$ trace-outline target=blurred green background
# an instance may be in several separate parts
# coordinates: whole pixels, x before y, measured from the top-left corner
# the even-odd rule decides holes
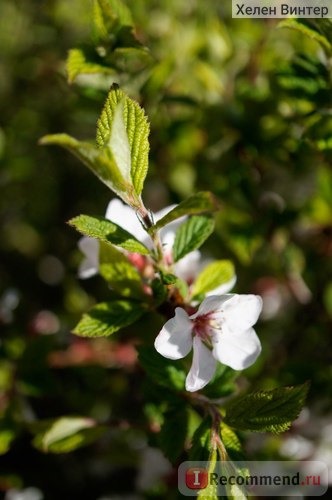
[[[212,190],[223,203],[217,218],[217,230],[203,249],[207,257],[230,258],[235,262],[238,278],[237,293],[260,293],[264,298],[264,311],[257,329],[263,345],[263,356],[241,377],[242,387],[266,388],[312,381],[306,413],[284,437],[253,436],[246,442],[249,457],[323,457],[332,466],[331,416],[332,372],[331,326],[332,308],[331,254],[332,250],[332,153],[331,90],[332,20],[305,20],[295,29],[279,25],[279,20],[232,20],[228,2],[171,0],[127,0],[140,41],[151,51],[146,60],[118,58],[111,74],[80,76],[69,86],[65,66],[68,50],[79,46],[97,57],[91,23],[91,2],[87,0],[50,0],[45,2],[2,0],[0,4],[0,186],[1,253],[0,268],[0,489],[6,500],[148,498],[176,498],[174,476],[155,448],[158,441],[143,415],[142,389],[130,330],[114,339],[87,341],[73,337],[69,332],[86,309],[107,295],[107,287],[98,277],[82,283],[76,275],[81,256],[77,248],[78,236],[65,222],[79,213],[103,215],[111,193],[70,155],[59,149],[38,147],[38,139],[45,134],[65,131],[81,139],[94,138],[96,121],[112,81],[118,83],[145,108],[151,123],[150,170],[144,193],[145,204],[155,211],[198,190]],[[107,433],[89,445],[68,454],[46,454],[31,443],[41,421],[64,415],[84,415],[107,425]],[[146,481],[146,475],[152,464],[156,464],[155,480]],[[135,336],[144,335],[144,323],[135,326]],[[161,322],[152,318],[157,332]]]

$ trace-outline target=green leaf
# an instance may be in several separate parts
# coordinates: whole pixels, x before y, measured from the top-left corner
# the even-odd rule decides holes
[[[164,387],[178,391],[183,391],[185,388],[185,384],[186,374],[182,368],[181,361],[174,361],[163,357],[156,351],[154,347],[144,346],[140,346],[138,349],[139,355],[138,359],[147,374],[153,381],[155,383]]]
[[[133,206],[141,206],[130,182],[123,178],[113,157],[109,149],[108,150],[100,151],[89,143],[78,141],[72,137],[66,134],[56,134],[44,136],[39,142],[42,145],[58,145],[67,149],[84,163],[95,175],[121,198],[127,203]]]
[[[272,432],[276,433],[286,431],[290,426],[293,420],[297,418],[304,404],[308,389],[308,383],[302,385],[278,388],[270,391],[262,391],[251,393],[245,396],[240,397],[235,400],[228,406],[226,415],[224,420],[229,425],[237,429],[261,432]]]
[[[192,216],[187,219],[178,229],[176,233],[172,252],[174,261],[176,262],[192,251],[200,247],[213,231],[214,227],[214,219],[210,216]]]
[[[210,291],[226,283],[235,278],[235,274],[234,267],[232,262],[228,260],[219,260],[208,264],[198,276],[193,286],[192,292],[192,296],[194,297],[201,294],[205,294]]]
[[[164,421],[159,434],[158,439],[161,448],[166,457],[173,463],[174,463],[183,451],[187,434],[188,426],[188,410],[186,404],[177,405],[164,413]]]
[[[317,42],[325,49],[329,52],[332,50],[332,46],[328,39],[323,35],[316,30],[294,19],[285,19],[278,24],[278,28],[289,28],[298,31],[313,40]]]
[[[157,278],[153,279],[150,285],[152,289],[153,293],[155,307],[161,304],[166,301],[168,292],[167,293],[167,288],[166,288],[161,280]]]
[[[210,484],[208,484],[208,486],[199,492],[197,496],[197,499],[202,500],[218,500],[217,485],[214,483]],[[209,476],[215,471],[217,463],[217,451],[216,449],[212,449],[210,454],[209,459],[207,466]]]
[[[114,290],[122,296],[136,298],[140,299],[144,298],[143,283],[140,275],[136,267],[128,260],[127,256],[111,245],[100,242],[99,249],[99,270],[100,274],[111,286]]]
[[[83,337],[100,337],[110,335],[122,328],[131,324],[141,317],[145,310],[144,306],[137,302],[132,302],[124,300],[113,300],[115,301],[100,303],[93,307],[88,313],[84,314],[82,318],[72,332]]]
[[[215,197],[209,192],[198,192],[188,198],[182,202],[169,212],[154,225],[150,230],[150,232],[154,232],[158,230],[173,221],[183,216],[188,215],[197,215],[201,214],[215,211],[219,209],[219,205]]]
[[[163,283],[166,285],[172,285],[177,283],[178,279],[179,278],[175,275],[171,273],[164,273],[160,271],[160,275]]]
[[[125,4],[119,0],[94,0],[94,11],[93,13],[94,27],[97,39],[101,40],[108,41],[110,34],[113,32],[116,25],[121,26],[132,26],[133,22],[131,14],[129,10]]]
[[[192,444],[191,448],[189,452],[189,460],[194,461],[208,461],[211,451],[211,433],[212,423],[210,417],[206,417],[202,422],[195,432],[192,438]]]
[[[2,424],[2,429],[0,429],[0,455],[6,454],[9,450],[13,441],[14,441],[18,433],[12,428],[7,427],[6,425]]]
[[[120,139],[122,143],[122,154],[125,158],[126,143],[130,150],[130,154],[131,166],[126,165],[130,170],[133,185],[137,194],[141,194],[148,167],[149,141],[148,142],[149,130],[149,124],[143,109],[136,102],[131,99],[121,90],[113,87],[108,96],[103,110],[97,124],[97,143],[100,148],[113,148],[116,141]],[[112,139],[113,133],[118,138]],[[122,160],[124,165],[128,158]],[[127,138],[127,144],[124,137],[125,133]],[[119,128],[120,122],[124,123]]]
[[[48,423],[44,429],[36,435],[33,441],[34,446],[44,452],[59,453],[66,453],[74,450],[82,446],[89,444],[97,439],[105,432],[106,428],[101,426],[97,426],[94,420],[82,417],[63,417]]]
[[[234,431],[228,426],[223,422],[221,424],[221,439],[223,443],[230,458],[235,461],[240,461],[244,460],[244,457],[241,443],[238,437]]]
[[[90,62],[86,59],[84,52],[80,49],[75,48],[69,51],[66,63],[66,68],[68,76],[68,82],[73,83],[77,77],[81,74],[114,74],[115,72],[112,68],[98,64]]]
[[[68,223],[77,229],[81,234],[91,237],[96,238],[107,243],[111,243],[121,247],[130,252],[135,253],[139,253],[143,255],[149,255],[149,249],[128,232],[113,222],[101,217],[94,217],[86,215],[80,215],[70,220]]]

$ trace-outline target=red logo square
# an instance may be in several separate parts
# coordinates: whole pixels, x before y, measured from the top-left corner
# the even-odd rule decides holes
[[[186,472],[185,479],[186,485],[188,488],[193,490],[202,489],[206,488],[208,484],[208,471],[204,468],[196,467],[195,467],[188,469]]]

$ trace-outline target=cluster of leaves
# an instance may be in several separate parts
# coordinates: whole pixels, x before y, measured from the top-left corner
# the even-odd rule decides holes
[[[202,245],[214,229],[214,220],[209,213],[218,207],[211,193],[201,192],[193,195],[185,200],[154,224],[141,200],[141,194],[148,167],[148,125],[142,109],[116,86],[112,87],[97,125],[97,148],[62,134],[47,136],[41,140],[41,144],[56,144],[67,148],[86,164],[99,178],[126,203],[136,210],[155,244],[151,251],[131,234],[116,224],[106,219],[81,215],[69,222],[84,235],[101,241],[99,256],[101,274],[122,299],[98,304],[85,314],[74,330],[74,333],[85,337],[107,336],[135,322],[145,312],[162,305],[170,299],[170,288],[176,287],[178,294],[182,292],[181,303],[188,299],[188,288],[179,287],[177,277],[165,272],[162,256],[162,248],[158,248],[158,231],[166,225],[183,216],[189,217],[176,232],[172,253],[174,263]],[[197,429],[197,422],[189,426],[191,408],[183,394],[185,374],[183,368],[168,360],[160,360],[160,356],[149,348],[141,346],[139,361],[149,376],[146,391],[149,396],[149,384],[163,385],[166,390],[156,401],[148,399],[147,407],[151,409],[153,403],[162,423],[158,442],[166,456],[174,463],[185,450],[188,440],[194,450],[203,441],[203,453],[209,457],[210,465],[216,462],[211,458],[214,448],[213,437],[217,431],[224,453],[220,458],[227,459],[227,448],[222,441],[223,431],[220,427],[221,410],[210,398],[214,396],[220,398],[235,391],[232,372],[222,367],[209,389],[204,404],[218,413],[217,423],[209,422],[208,439],[206,435],[207,419],[203,420]],[[225,436],[232,432],[227,425],[239,430],[247,430],[281,432],[288,429],[293,419],[297,417],[303,405],[307,390],[305,385],[252,393],[229,405],[224,418]],[[203,298],[206,292],[227,282],[234,275],[233,264],[224,261],[210,263],[193,284],[191,295],[194,299]],[[117,247],[146,256],[153,260],[159,277],[152,279],[159,295],[151,297],[144,297],[143,287],[137,288],[140,277],[137,270]],[[40,440],[45,444],[50,433],[53,437],[52,427]],[[74,425],[72,434],[82,431]],[[165,287],[160,303],[160,290]],[[234,440],[239,443],[236,435],[232,434]],[[61,421],[68,427],[68,421]],[[166,397],[169,391],[172,398]],[[203,428],[203,438],[200,433]]]
[[[98,357],[100,350],[107,352],[113,338],[115,343],[141,332],[147,336],[144,320],[115,337],[78,342],[69,336],[67,325],[93,302],[92,296],[104,297],[108,292],[99,282],[82,288],[74,277],[77,257],[67,258],[76,241],[69,231],[64,236],[63,221],[82,211],[82,201],[84,212],[102,213],[110,195],[54,149],[50,154],[34,145],[45,130],[74,130],[89,138],[97,110],[111,82],[116,81],[131,95],[140,96],[151,122],[150,171],[145,197],[149,200],[149,187],[166,183],[173,200],[178,201],[200,189],[213,191],[222,201],[223,210],[217,213],[214,237],[207,243],[210,252],[225,263],[197,279],[191,293],[198,300],[216,285],[208,280],[221,273],[220,283],[234,272],[230,259],[236,262],[240,288],[277,294],[281,288],[284,299],[280,312],[260,328],[266,340],[262,360],[251,374],[260,388],[267,379],[273,384],[293,385],[312,378],[312,398],[322,404],[332,385],[327,361],[332,298],[328,270],[331,211],[331,153],[330,88],[331,20],[291,20],[274,27],[261,21],[231,21],[224,7],[213,2],[147,2],[127,2],[133,15],[118,1],[95,1],[93,43],[86,44],[89,14],[77,0],[68,8],[63,0],[57,0],[32,16],[34,3],[27,1],[20,13],[13,2],[3,1],[3,25],[20,26],[16,39],[8,29],[8,60],[0,87],[3,96],[5,129],[4,168],[2,179],[6,187],[1,203],[1,215],[5,223],[4,257],[0,270],[5,287],[15,284],[24,298],[13,323],[6,323],[1,349],[1,451],[4,455],[4,487],[38,484],[52,497],[64,494],[89,498],[88,485],[80,485],[66,474],[68,462],[34,454],[27,442],[27,435],[34,435],[34,445],[44,452],[62,453],[97,440],[97,444],[71,454],[74,465],[91,478],[90,455],[107,464],[126,454],[128,468],[134,463],[132,450],[121,432],[110,436],[110,426],[101,425],[113,414],[115,428],[124,415],[129,415],[137,427],[150,425],[144,433],[174,461],[184,457],[183,450],[200,450],[196,456],[211,458],[211,419],[205,416],[204,404],[196,404],[183,394],[186,362],[168,363],[150,348],[140,349],[140,363],[149,382],[138,390],[140,369],[123,373],[117,366]],[[116,292],[115,297],[84,318],[91,323],[84,332],[102,332],[100,325],[123,327],[147,310],[157,333],[161,321],[150,310],[165,299],[164,290],[175,284],[170,273],[160,274],[153,286],[154,302],[147,305],[140,276],[126,262],[118,248],[147,255],[143,244],[101,218],[80,216],[70,220],[79,231],[101,240],[104,277]],[[97,147],[65,136],[56,138],[86,162],[120,196],[127,196],[128,181],[132,184],[131,200],[138,204],[148,163],[138,166],[143,176],[135,181],[128,164],[128,143],[132,146],[130,133],[123,141],[123,125],[112,128],[108,116],[126,124],[126,116],[143,111],[119,89],[112,94],[119,97],[105,111],[106,134],[99,136]],[[292,389],[253,392],[235,408],[231,400],[227,404],[220,435],[230,457],[235,459],[242,447],[234,430],[285,431],[303,403],[306,387],[298,386]],[[54,288],[41,283],[35,271],[42,254],[55,253],[71,270],[72,276]],[[40,336],[30,318],[46,307],[57,312],[63,323],[62,336]],[[229,397],[236,389],[233,370],[222,368],[202,395],[211,400]],[[89,346],[93,366],[55,367],[50,360],[54,351],[71,352]],[[178,233],[176,255],[180,259],[193,239],[187,235],[202,225],[201,214],[189,217],[191,227]],[[67,47],[78,45],[81,38],[81,48],[70,51],[67,63],[69,81],[76,84],[73,92],[60,85],[56,76]],[[116,487],[89,481],[94,497]],[[151,53],[139,41],[134,29],[133,17],[148,41]],[[125,278],[117,282],[113,267],[116,256]],[[1,315],[12,314],[4,294],[1,298]],[[107,147],[121,138],[122,150],[110,154]],[[142,414],[141,394],[146,395],[145,420],[135,416]],[[306,302],[304,279],[312,291],[312,301]],[[277,418],[270,414],[274,405],[282,410]],[[19,465],[14,456],[30,457]],[[100,443],[112,443],[105,453]],[[9,474],[17,469],[23,480]],[[242,404],[248,414],[239,413]],[[171,442],[181,443],[173,450]],[[41,421],[31,426],[33,418]]]

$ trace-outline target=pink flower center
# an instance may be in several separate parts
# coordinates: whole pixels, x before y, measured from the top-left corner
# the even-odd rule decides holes
[[[204,341],[205,341],[209,342],[213,333],[214,327],[214,322],[212,313],[206,313],[208,314],[197,316],[193,321],[194,325],[193,328],[194,334],[198,336]]]

